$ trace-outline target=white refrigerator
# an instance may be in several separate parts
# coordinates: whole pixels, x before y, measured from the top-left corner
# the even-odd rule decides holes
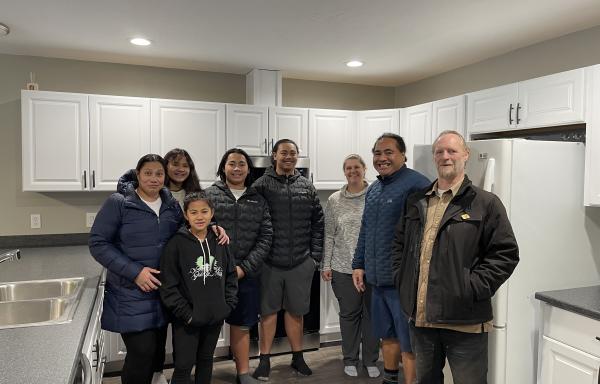
[[[511,277],[496,293],[493,299],[494,329],[489,336],[489,384],[534,384],[538,375],[537,358],[540,317],[539,302],[534,299],[535,292],[600,284],[600,209],[583,207],[584,163],[584,143],[536,141],[518,139],[500,139],[469,142],[470,156],[465,172],[475,185],[492,192],[499,196],[506,208],[520,249],[520,261]],[[430,146],[416,145],[413,152],[414,168],[433,180],[437,177]]]

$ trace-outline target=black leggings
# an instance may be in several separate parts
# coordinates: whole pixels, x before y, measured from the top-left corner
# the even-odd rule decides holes
[[[139,332],[123,333],[121,335],[127,350],[121,377],[122,384],[151,384],[153,373],[163,371],[165,356],[165,346],[167,334],[167,327],[165,327],[147,330]]]
[[[210,383],[212,375],[214,353],[220,332],[223,324],[210,325],[199,327],[184,325],[180,323],[174,323],[172,327],[173,333],[173,348],[174,368],[171,384],[190,384],[191,369],[196,365],[195,374],[195,383]]]

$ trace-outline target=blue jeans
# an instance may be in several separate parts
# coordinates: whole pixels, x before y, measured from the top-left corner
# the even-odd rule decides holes
[[[488,333],[466,333],[445,329],[416,327],[412,320],[410,326],[410,333],[413,350],[416,356],[416,362],[417,384],[440,384],[444,382],[444,377],[442,371],[447,357],[451,370],[454,384],[486,384],[488,367]]]

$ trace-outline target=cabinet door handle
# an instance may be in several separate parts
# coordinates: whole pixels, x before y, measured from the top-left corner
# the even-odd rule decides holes
[[[311,171],[310,178],[312,184],[313,182],[313,174]]]
[[[84,189],[87,189],[87,172],[85,169],[83,172],[83,185]]]
[[[92,173],[92,188],[95,188],[95,170],[93,170]]]
[[[265,138],[264,141],[264,153],[267,154],[268,154],[267,149],[267,138]]]
[[[519,124],[520,122],[519,114],[519,110],[521,109],[520,103],[517,103],[516,112],[516,124]]]
[[[514,108],[513,109],[513,104],[511,103],[509,107],[509,125],[512,125],[513,121],[512,116],[512,112]]]
[[[271,153],[273,151],[274,145],[274,140],[275,139],[271,138]]]

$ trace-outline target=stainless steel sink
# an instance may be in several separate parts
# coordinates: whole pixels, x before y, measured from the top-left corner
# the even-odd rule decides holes
[[[71,278],[0,283],[0,329],[58,324],[66,323],[72,320],[83,289],[84,277]]]
[[[0,283],[0,302],[11,301],[40,299],[65,297],[76,296],[78,295],[83,285],[84,278],[80,277],[76,278],[71,278],[47,280],[27,281],[4,283]]]
[[[68,321],[68,310],[70,306],[70,300],[55,298],[57,299],[35,300],[31,300],[4,302],[0,303],[0,328],[9,328],[37,325],[53,324]]]

